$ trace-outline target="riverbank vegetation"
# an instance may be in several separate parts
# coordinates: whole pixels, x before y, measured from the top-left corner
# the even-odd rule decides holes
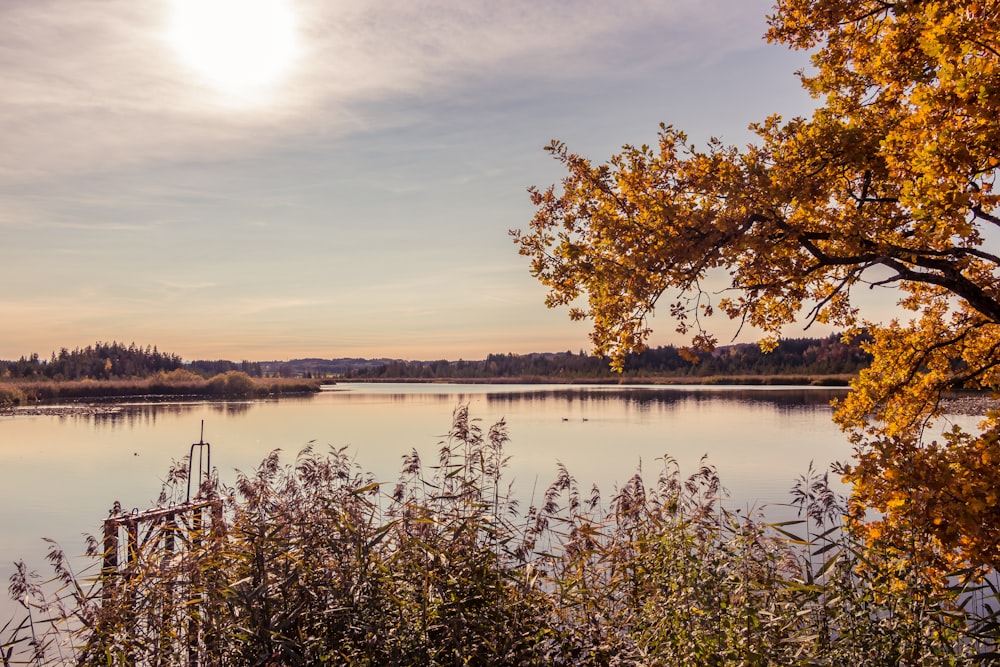
[[[177,355],[160,352],[156,347],[99,342],[82,348],[53,352],[47,361],[35,354],[12,361],[0,361],[0,407],[21,406],[40,402],[145,397],[170,397],[187,396],[233,398],[252,398],[317,392],[321,381],[308,378],[264,378],[259,364],[246,361],[237,364],[227,360],[185,362]]]
[[[0,381],[37,380],[67,381],[86,380],[129,380],[148,377],[183,369],[206,378],[236,370],[253,377],[263,377],[260,364],[247,361],[237,363],[225,360],[210,361],[200,360],[185,362],[178,355],[160,352],[157,347],[148,345],[144,348],[133,343],[126,345],[116,342],[98,342],[93,345],[71,350],[63,348],[57,353],[53,351],[48,359],[41,358],[37,353],[21,357],[16,361],[0,361]]]
[[[319,392],[320,380],[296,378],[253,378],[240,371],[230,371],[207,378],[182,368],[167,372],[159,372],[143,379],[113,379],[99,380],[87,379],[71,381],[38,380],[0,381],[0,407],[24,406],[41,402],[149,397],[182,397],[250,398]]]
[[[596,489],[579,489],[569,469],[558,467],[553,484],[521,506],[505,477],[507,430],[502,420],[485,431],[459,406],[435,461],[422,461],[415,451],[405,455],[398,481],[384,485],[357,468],[349,451],[304,449],[293,462],[282,464],[276,452],[229,487],[213,477],[202,485],[202,499],[218,499],[220,510],[150,530],[134,527],[138,547],[122,546],[120,561],[95,579],[106,559],[98,539],[89,540],[94,569],[78,574],[59,547],[51,545],[52,579],[43,579],[22,564],[10,581],[9,594],[26,605],[23,618],[13,619],[0,633],[3,665],[157,665],[161,664],[274,665],[360,664],[399,665],[509,664],[526,665],[972,665],[990,661],[997,639],[995,587],[982,569],[949,572],[918,533],[905,542],[858,540],[824,474],[808,470],[794,484],[790,498],[792,521],[769,525],[759,512],[726,508],[722,483],[709,463],[685,474],[667,457],[650,479],[640,471],[606,496]],[[168,474],[162,504],[184,500],[188,469],[183,461]]]

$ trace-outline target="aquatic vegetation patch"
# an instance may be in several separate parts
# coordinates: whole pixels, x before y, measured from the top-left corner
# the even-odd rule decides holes
[[[826,475],[810,469],[792,487],[793,522],[768,523],[763,512],[728,510],[721,480],[707,461],[687,475],[667,456],[651,480],[640,471],[606,496],[597,488],[581,489],[568,468],[559,465],[553,482],[524,508],[506,480],[508,432],[504,420],[485,429],[460,405],[431,462],[414,450],[403,455],[399,479],[388,484],[359,469],[347,448],[319,449],[311,442],[288,464],[276,452],[226,486],[214,476],[190,480],[188,461],[179,461],[168,473],[160,499],[162,521],[144,527],[127,514],[115,515],[126,531],[88,540],[93,571],[76,573],[58,545],[51,544],[52,579],[44,580],[20,563],[8,591],[25,605],[24,618],[11,620],[0,634],[2,664],[154,665],[158,664],[281,665],[351,664],[698,665],[752,664],[969,665],[988,660],[996,644],[995,578],[985,571],[941,572],[931,542],[914,533],[907,544],[863,541],[842,520],[845,502],[829,489]],[[199,502],[190,505],[192,482]]]

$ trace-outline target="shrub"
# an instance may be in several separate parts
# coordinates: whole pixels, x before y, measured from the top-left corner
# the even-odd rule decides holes
[[[251,397],[258,394],[258,387],[253,378],[241,371],[229,371],[215,376],[209,380],[207,386],[209,393],[220,396],[238,398]]]
[[[200,384],[204,382],[204,378],[200,375],[184,368],[179,368],[166,372],[160,371],[150,380],[157,383],[168,385],[189,384]]]

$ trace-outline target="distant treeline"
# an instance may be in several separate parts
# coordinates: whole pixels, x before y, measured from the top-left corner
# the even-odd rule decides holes
[[[197,360],[186,364],[185,368],[198,373],[204,376],[209,377],[234,371],[243,372],[250,376],[259,378],[264,376],[261,364],[258,362],[253,362],[245,360],[238,363],[226,360]]]
[[[656,347],[628,357],[623,374],[628,377],[651,377],[658,376],[703,378],[713,376],[768,375],[843,375],[856,373],[870,364],[870,356],[862,350],[857,340],[845,345],[837,334],[821,339],[803,338],[782,340],[774,351],[763,353],[757,344],[740,344],[721,347],[710,353],[699,354],[697,363],[693,363],[681,355],[679,348],[672,346]],[[343,377],[351,379],[427,379],[450,378],[458,379],[539,377],[562,378],[600,378],[617,376],[610,369],[608,359],[568,351],[563,353],[493,354],[481,361],[405,361],[401,360],[389,361],[373,366],[348,370]]]
[[[245,361],[238,363],[224,360],[183,362],[178,355],[160,352],[156,346],[138,346],[134,342],[130,344],[98,342],[91,346],[70,350],[64,347],[57,353],[53,351],[49,359],[43,359],[36,353],[15,361],[0,361],[0,379],[46,379],[68,381],[89,379],[98,380],[145,378],[160,373],[184,368],[207,378],[232,371],[241,371],[253,377],[262,377],[262,372],[259,363]]]
[[[264,375],[270,377],[300,377],[307,378],[344,377],[360,370],[373,369],[395,361],[391,359],[383,358],[374,359],[352,358],[323,359],[319,358],[302,358],[286,361],[263,361],[259,363]]]
[[[36,354],[13,361],[0,361],[0,380],[52,380],[61,381],[138,379],[183,369],[206,378],[238,371],[254,378],[277,377],[414,380],[516,378],[593,379],[621,377],[610,370],[608,359],[577,352],[514,354],[491,354],[484,360],[458,360],[414,361],[383,359],[303,359],[284,362],[263,362],[216,360],[183,361],[178,355],[160,352],[155,346],[98,342],[91,346],[70,350],[63,348],[46,360]],[[682,356],[679,348],[671,346],[653,348],[627,357],[624,377],[689,377],[693,379],[726,376],[814,376],[855,374],[870,363],[870,356],[861,349],[859,340],[845,345],[837,334],[822,339],[804,338],[782,340],[775,350],[764,354],[756,344],[740,344],[721,347],[710,353],[700,354],[695,364]]]

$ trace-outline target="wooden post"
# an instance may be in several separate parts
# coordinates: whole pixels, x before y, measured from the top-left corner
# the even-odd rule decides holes
[[[111,587],[113,579],[117,574],[118,568],[118,524],[115,518],[109,518],[104,521],[103,550],[102,583],[102,593],[105,600],[110,598],[112,591]]]
[[[176,534],[178,530],[175,514],[171,513],[165,517],[163,531],[163,552],[161,562],[161,570],[167,575],[161,583],[163,587],[163,596],[160,617],[159,650],[156,661],[157,666],[170,663],[163,661],[170,656],[170,648],[174,641],[170,626],[173,615],[173,596],[174,584],[170,578],[174,574],[171,568],[171,561],[175,548]]]
[[[126,568],[133,571],[138,564],[139,553],[138,544],[138,521],[134,516],[125,523],[128,543],[127,560]]]
[[[208,570],[205,602],[206,622],[204,630],[205,662],[205,667],[217,667],[220,663],[219,643],[217,634],[218,626],[224,613],[219,596],[221,578],[217,567],[212,567]],[[210,523],[207,537],[209,544],[210,551],[217,554],[225,535],[225,526],[223,516],[223,504],[221,499],[214,497],[208,501],[207,511]]]
[[[190,583],[191,589],[189,593],[190,605],[188,613],[188,667],[199,667],[200,663],[199,638],[199,632],[200,628],[199,615],[202,611],[200,603],[202,599],[200,588],[201,580],[197,569],[193,569],[190,574]],[[203,541],[202,533],[203,529],[203,506],[197,506],[192,510],[191,525],[191,548],[196,554]]]

